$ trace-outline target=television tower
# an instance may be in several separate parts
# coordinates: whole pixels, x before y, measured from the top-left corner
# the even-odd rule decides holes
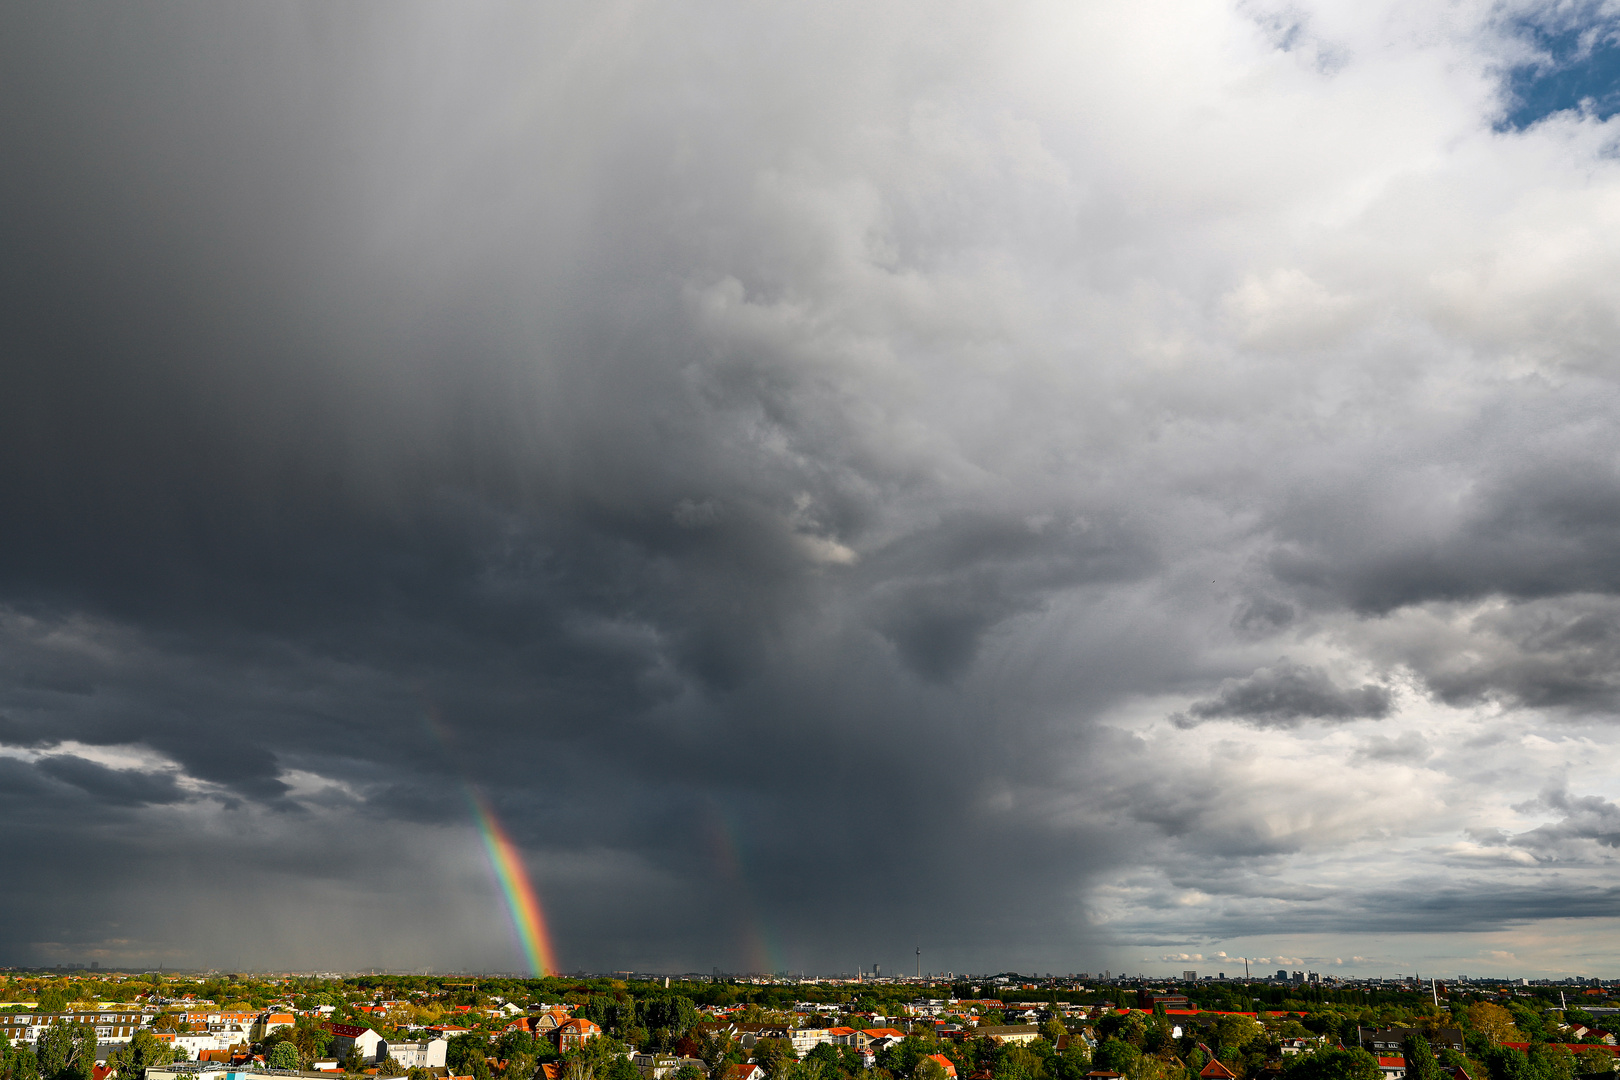
[[[920,947],[920,943],[916,946],[917,968],[917,977],[920,981],[921,975],[921,962],[920,958],[921,954]]]

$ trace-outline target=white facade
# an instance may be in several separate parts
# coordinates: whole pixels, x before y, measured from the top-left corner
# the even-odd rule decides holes
[[[406,1068],[433,1068],[445,1066],[448,1040],[440,1037],[423,1042],[383,1042],[380,1058],[391,1057],[400,1065]]]
[[[41,1033],[53,1024],[59,1022],[92,1025],[100,1044],[124,1044],[140,1028],[146,1019],[142,1013],[126,1012],[69,1013],[67,1014],[0,1014],[0,1032],[14,1044],[33,1045]]]
[[[791,1030],[788,1037],[797,1056],[801,1057],[815,1046],[834,1041],[827,1028],[804,1028]]]
[[[355,1034],[349,1034],[355,1029],[349,1025],[330,1025],[335,1033],[328,1052],[340,1061],[346,1058],[352,1048],[358,1049],[361,1059],[366,1062],[373,1063],[382,1061],[386,1055],[379,1052],[386,1044],[380,1035],[369,1027],[361,1029]]]
[[[204,1031],[194,1032],[175,1033],[172,1045],[178,1048],[185,1048],[189,1059],[196,1060],[204,1049],[210,1051],[228,1049],[231,1044],[223,1041],[217,1033]]]

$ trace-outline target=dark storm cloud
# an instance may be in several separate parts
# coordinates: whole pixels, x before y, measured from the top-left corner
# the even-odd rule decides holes
[[[1151,542],[1112,511],[963,505],[854,553],[891,496],[929,486],[841,413],[826,378],[769,329],[718,344],[668,277],[714,280],[703,254],[670,228],[693,211],[644,188],[639,109],[658,110],[655,85],[631,86],[633,100],[578,101],[606,123],[598,138],[537,128],[473,171],[411,128],[436,103],[418,88],[394,104],[408,30],[309,8],[291,19],[240,12],[211,27],[181,27],[148,13],[118,29],[37,16],[19,28],[7,124],[32,166],[7,171],[6,280],[7,392],[0,401],[0,592],[10,606],[6,738],[14,746],[141,746],[173,762],[173,773],[131,774],[58,753],[34,769],[122,811],[177,801],[183,776],[243,825],[264,809],[285,812],[279,830],[342,820],[465,828],[464,783],[481,786],[531,853],[574,958],[618,963],[737,964],[738,926],[759,920],[819,963],[828,915],[869,924],[855,945],[918,934],[967,941],[985,910],[1039,941],[1065,916],[1003,902],[936,911],[949,861],[879,862],[863,872],[882,909],[847,893],[848,838],[872,830],[954,832],[995,851],[1001,878],[1079,874],[1085,848],[1056,863],[1015,838],[1028,822],[976,823],[961,803],[979,761],[1016,787],[1022,734],[1010,727],[997,754],[977,750],[972,708],[915,695],[903,667],[945,683],[969,669],[986,634],[1065,589],[1138,577],[1152,565]],[[602,176],[585,205],[547,147],[553,136]],[[257,852],[291,877],[325,878],[326,850]],[[545,61],[515,49],[499,79],[522,78]],[[485,76],[453,66],[454,95],[482,94]],[[654,907],[603,905],[602,892],[657,894]],[[729,805],[724,855],[702,823]],[[733,888],[715,874],[733,859],[757,879]],[[696,212],[711,226],[728,228],[725,205],[705,199]],[[69,73],[50,60],[73,42],[87,70]],[[22,926],[41,897],[17,897],[9,921]],[[733,161],[700,166],[723,192]],[[899,663],[871,647],[871,627],[894,644]],[[752,899],[714,908],[713,888]],[[778,837],[802,835],[787,858]]]
[[[1585,853],[1580,850],[1583,841],[1610,848],[1620,847],[1620,805],[1596,795],[1575,796],[1560,787],[1543,792],[1530,809],[1539,809],[1562,813],[1562,819],[1513,836],[1501,834],[1491,838],[1491,843],[1523,848],[1548,861],[1580,861]]]
[[[1547,919],[1607,918],[1620,894],[1620,888],[1580,885],[1559,892],[1536,885],[1502,887],[1485,879],[1459,880],[1414,876],[1387,890],[1320,890],[1311,897],[1278,897],[1261,890],[1220,899],[1198,913],[1197,930],[1201,939],[1218,940],[1252,934],[1311,934],[1476,933],[1497,931]],[[1146,940],[1165,944],[1188,940],[1185,907],[1166,900],[1159,913],[1141,921],[1162,936]]]
[[[1376,613],[1433,601],[1468,601],[1498,593],[1526,600],[1573,593],[1612,593],[1620,589],[1620,472],[1607,462],[1593,461],[1577,444],[1542,447],[1530,463],[1481,431],[1469,434],[1492,449],[1470,474],[1453,478],[1453,490],[1428,491],[1396,472],[1379,476],[1373,485],[1360,484],[1300,500],[1288,528],[1302,532],[1271,554],[1272,567],[1280,578],[1308,590],[1324,589],[1361,612]],[[1607,387],[1572,386],[1481,421],[1518,428],[1532,421],[1531,411],[1566,410],[1573,425],[1590,424],[1592,408],[1612,408],[1616,402]],[[1439,508],[1390,507],[1390,494],[1407,488],[1409,497],[1437,500]]]
[[[1088,89],[1072,56],[1039,76],[967,9],[942,31],[926,9],[577,5],[544,9],[123,8],[99,18],[59,7],[19,13],[0,49],[0,199],[0,684],[0,798],[34,829],[17,853],[27,884],[0,898],[0,962],[105,942],[143,961],[175,948],[199,962],[511,964],[469,829],[468,788],[485,795],[529,856],[570,967],[855,967],[922,936],[945,966],[1088,965],[1087,895],[1139,867],[1208,860],[1210,888],[1352,835],[1321,812],[1293,831],[1262,827],[1265,782],[1204,790],[1198,721],[1237,718],[1279,741],[1395,711],[1391,690],[1285,660],[1212,686],[1349,618],[1368,628],[1348,670],[1410,670],[1443,702],[1602,708],[1610,694],[1620,482],[1601,461],[1604,397],[1586,387],[1488,389],[1486,417],[1463,422],[1401,385],[1365,402],[1301,380],[1375,364],[1358,356],[1324,361],[1356,286],[1269,276],[1208,236],[1268,237],[1280,177],[1313,160],[1283,131],[1270,151],[1223,140],[1201,168],[1138,157],[1190,128],[1178,105],[1141,93],[1126,136],[1085,125],[1129,70]],[[1115,708],[1170,692],[1197,697],[1173,743],[1192,757],[1162,776],[1162,740],[1100,724]],[[1493,597],[1511,606],[1464,618],[1470,652],[1378,636],[1388,617]],[[208,879],[226,865],[266,930],[252,957],[235,957]],[[1405,734],[1343,751],[1346,768],[1430,762],[1442,741]],[[116,927],[89,902],[100,874],[162,882]],[[1563,438],[1520,452],[1521,397]],[[1210,311],[1284,314],[1280,328],[1213,328]],[[1095,37],[1068,12],[1031,10],[1078,47]],[[1299,17],[1281,48],[1305,50],[1319,22]],[[1218,179],[1250,156],[1275,177]],[[1360,902],[1279,889],[1324,911]],[[1361,417],[1400,414],[1365,446]]]
[[[1373,684],[1356,687],[1339,687],[1325,671],[1283,660],[1243,678],[1224,680],[1214,698],[1193,703],[1175,722],[1180,726],[1190,726],[1201,720],[1225,718],[1240,719],[1260,726],[1287,727],[1312,718],[1341,721],[1365,718],[1377,719],[1388,715],[1393,701],[1387,688]]]
[[[148,773],[133,769],[113,769],[71,754],[49,755],[40,760],[36,767],[42,772],[56,780],[80,789],[96,801],[125,806],[136,806],[174,802],[184,797],[178,788],[173,775]]]
[[[985,631],[1015,614],[1038,609],[1052,593],[1089,583],[1104,583],[1144,575],[1156,565],[1151,538],[1116,525],[1102,526],[1084,521],[957,513],[929,528],[921,529],[875,554],[866,568],[880,583],[873,593],[874,621],[895,645],[908,666],[931,679],[943,679],[966,670]]]
[[[1575,595],[1556,599],[1535,600],[1480,614],[1473,621],[1472,631],[1479,640],[1495,643],[1489,662],[1432,664],[1424,671],[1430,688],[1446,701],[1464,703],[1495,699],[1532,707],[1563,709],[1579,713],[1610,712],[1620,700],[1620,680],[1616,676],[1616,662],[1620,660],[1620,613],[1612,596]]]

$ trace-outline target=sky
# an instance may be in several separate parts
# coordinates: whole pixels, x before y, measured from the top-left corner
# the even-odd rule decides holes
[[[1612,3],[965,0],[560,1],[553,4],[42,4],[10,11],[0,50],[0,823],[0,963],[295,969],[523,970],[528,963],[479,830],[481,804],[531,875],[560,970],[1200,972],[1305,968],[1333,975],[1620,975],[1620,212],[1620,6]]]

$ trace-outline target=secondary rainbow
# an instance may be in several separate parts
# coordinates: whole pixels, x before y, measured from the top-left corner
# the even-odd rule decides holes
[[[488,803],[469,786],[468,793],[492,869],[504,894],[519,941],[535,976],[546,976],[556,973],[554,953],[538,895],[525,869],[520,852],[507,835]]]

